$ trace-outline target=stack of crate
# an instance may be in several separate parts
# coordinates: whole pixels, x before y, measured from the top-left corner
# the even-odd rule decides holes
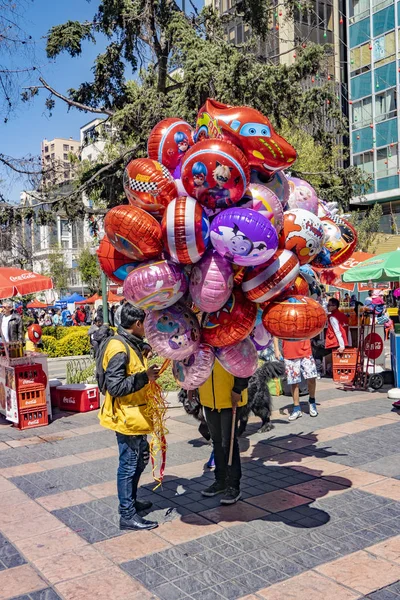
[[[357,348],[345,348],[343,352],[333,351],[332,354],[333,381],[336,383],[343,383],[350,384],[354,381],[357,363]]]
[[[19,429],[28,429],[43,426],[48,424],[48,415],[46,401],[46,375],[40,363],[30,365],[22,365],[14,367],[18,406],[19,421],[17,425]]]

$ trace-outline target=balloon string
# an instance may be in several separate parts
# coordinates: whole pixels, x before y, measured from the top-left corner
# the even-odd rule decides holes
[[[166,400],[166,396],[157,382],[153,381],[149,383],[146,395],[147,406],[146,411],[147,416],[153,421],[153,430],[150,445],[150,453],[152,465],[152,476],[157,485],[154,487],[154,491],[161,485],[163,480],[166,462],[166,456],[167,446],[166,435],[168,431],[165,424],[166,420],[167,405]],[[156,474],[157,469],[159,474]]]

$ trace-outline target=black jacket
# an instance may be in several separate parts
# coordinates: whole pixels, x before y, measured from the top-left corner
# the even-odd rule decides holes
[[[106,368],[105,375],[106,388],[110,395],[114,397],[122,397],[138,391],[148,384],[149,380],[146,372],[143,372],[127,376],[126,371],[126,365],[128,364],[129,358],[126,352],[120,352],[111,358]],[[142,339],[129,333],[120,326],[117,331],[118,335],[122,337],[128,345],[136,354],[143,364],[143,352],[147,346]]]
[[[8,333],[10,342],[16,342],[18,341],[23,342],[23,324],[20,315],[16,312],[14,310],[8,324]],[[1,338],[2,322],[3,316],[1,313],[0,318],[0,340]]]

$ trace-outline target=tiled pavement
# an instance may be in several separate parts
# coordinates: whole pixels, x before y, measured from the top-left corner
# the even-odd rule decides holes
[[[242,500],[234,507],[220,507],[218,498],[203,498],[200,492],[214,476],[203,469],[211,448],[198,437],[196,423],[179,409],[170,409],[168,463],[163,487],[155,490],[149,472],[144,474],[141,496],[154,502],[150,516],[158,519],[161,527],[151,532],[119,532],[115,478],[117,455],[114,433],[100,429],[95,414],[74,415],[62,413],[49,427],[23,432],[0,423],[0,600],[150,600],[228,600],[236,598],[278,600],[349,600],[363,598],[378,600],[400,600],[400,454],[400,415],[393,411],[385,393],[343,392],[327,380],[319,383],[319,417],[313,420],[306,414],[295,423],[288,423],[283,407],[289,399],[276,399],[273,432],[257,434],[258,419],[253,418],[241,443],[243,467]]]

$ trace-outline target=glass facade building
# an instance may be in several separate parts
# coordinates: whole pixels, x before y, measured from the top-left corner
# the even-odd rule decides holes
[[[348,65],[351,163],[360,168],[372,177],[371,187],[365,190],[365,197],[361,203],[383,202],[400,199],[400,168],[398,151],[400,124],[398,113],[398,96],[400,72],[400,2],[391,0],[347,0],[348,30]],[[360,199],[355,199],[354,203],[360,203]]]

